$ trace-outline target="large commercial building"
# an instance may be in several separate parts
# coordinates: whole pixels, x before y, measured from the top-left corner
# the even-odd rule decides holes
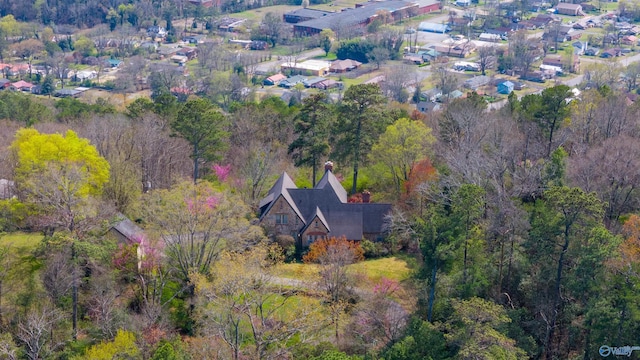
[[[344,32],[365,27],[383,13],[389,13],[392,21],[397,21],[439,9],[440,2],[432,0],[404,1],[397,0],[390,0],[386,1],[373,1],[357,4],[355,8],[351,8],[345,9],[339,12],[331,13],[322,12],[317,10],[303,9],[298,10],[285,14],[284,18],[286,22],[294,23],[294,34],[297,36],[311,36],[319,33],[324,29],[331,29],[339,35]]]

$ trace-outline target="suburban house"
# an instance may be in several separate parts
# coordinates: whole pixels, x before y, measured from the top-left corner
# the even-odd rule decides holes
[[[252,50],[267,50],[268,48],[269,47],[267,42],[266,41],[258,40],[253,40],[249,45],[249,49]]]
[[[179,51],[174,54],[178,56],[183,56],[187,58],[188,60],[189,61],[197,57],[197,49],[192,47],[182,47]]]
[[[327,161],[324,175],[313,189],[299,189],[286,172],[282,174],[270,190],[265,198],[260,201],[260,222],[270,236],[288,235],[294,238],[299,246],[306,247],[316,240],[331,237],[345,237],[349,240],[359,241],[363,239],[378,240],[383,236],[383,226],[384,218],[391,210],[391,204],[375,203],[370,203],[370,192],[363,193],[363,203],[348,203],[347,198],[347,193],[338,180],[332,172],[333,164]]]
[[[558,67],[562,70],[567,71],[574,73],[579,72],[579,66],[580,62],[578,56],[573,56],[570,58],[564,57],[561,55],[554,54],[550,54],[543,58],[543,65]]]
[[[580,16],[584,15],[582,6],[580,4],[566,3],[558,3],[556,7],[556,11],[558,14],[576,16]]]
[[[507,95],[511,93],[514,89],[514,85],[515,86],[513,82],[507,80],[502,82],[497,85],[497,92],[501,94],[505,94]]]
[[[481,33],[479,36],[479,40],[481,41],[490,42],[500,42],[502,39],[501,35],[485,33]]]
[[[488,76],[481,75],[479,76],[475,76],[465,81],[463,85],[464,87],[474,91],[478,89],[491,83],[491,78]]]
[[[30,92],[32,87],[34,86],[34,85],[28,82],[21,80],[11,84],[10,88],[13,90],[20,91],[25,91]]]
[[[202,44],[206,40],[206,36],[204,35],[191,35],[183,37],[182,41],[186,42],[190,44]]]
[[[330,72],[337,73],[342,73],[350,71],[354,69],[356,69],[362,65],[362,63],[358,61],[349,59],[344,59],[346,60],[336,60],[332,62],[330,68]]]
[[[11,81],[8,79],[3,79],[5,78],[1,79],[0,80],[0,90],[6,89],[10,87],[11,85]]]
[[[264,85],[278,85],[281,81],[286,79],[286,76],[280,73],[273,75],[266,78],[263,82]]]
[[[469,41],[461,43],[454,45],[455,44],[443,45],[435,45],[435,50],[439,53],[451,57],[465,58],[471,54],[476,48],[475,44]]]
[[[441,109],[441,104],[436,102],[426,101],[421,101],[416,104],[416,106],[417,110],[423,113],[433,112],[438,111]]]
[[[638,43],[638,39],[636,36],[632,35],[625,35],[627,36],[623,36],[621,40],[621,43],[627,45],[635,45]]]
[[[305,80],[302,82],[305,87],[308,88],[314,87],[314,85],[315,85],[322,82],[326,80],[325,78],[321,77],[314,77]]]
[[[555,28],[548,28],[543,35],[543,39],[548,39],[552,41],[556,41],[559,43],[566,41],[574,41],[579,39],[583,34],[583,32],[575,29],[572,26],[562,25]]]
[[[229,32],[234,32],[235,28],[241,26],[246,20],[247,19],[231,18],[227,17],[220,20],[219,19],[218,25],[218,29],[221,30]]]
[[[312,88],[318,88],[316,89],[326,90],[334,88],[337,88],[342,89],[343,87],[343,83],[335,80],[330,79],[326,79],[326,80],[311,85]]]
[[[297,75],[285,79],[280,81],[278,85],[278,86],[286,88],[292,88],[296,86],[297,84],[301,84],[308,79],[305,76]]]
[[[157,26],[153,25],[155,26],[150,26],[147,30],[147,36],[153,38],[164,38],[167,34],[167,30],[163,27]]]
[[[605,58],[610,58],[622,56],[623,54],[620,48],[611,48],[613,49],[608,49],[603,51],[600,55],[600,57]]]

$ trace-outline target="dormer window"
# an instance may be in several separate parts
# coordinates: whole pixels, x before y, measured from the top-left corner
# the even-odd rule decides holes
[[[316,219],[315,224],[315,228],[318,228],[319,227],[318,222]]]

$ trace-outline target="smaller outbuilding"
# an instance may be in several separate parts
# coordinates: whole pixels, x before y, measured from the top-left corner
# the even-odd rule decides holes
[[[514,83],[510,81],[506,81],[499,83],[497,86],[497,91],[498,93],[507,95],[511,93],[514,89]]]

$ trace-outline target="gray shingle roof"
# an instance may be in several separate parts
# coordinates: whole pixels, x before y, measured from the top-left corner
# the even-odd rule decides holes
[[[287,202],[291,205],[296,214],[302,219],[303,223],[305,218],[304,218],[295,204],[290,194],[289,190],[297,189],[297,187],[293,181],[285,171],[276,182],[273,187],[269,190],[268,194],[265,198],[261,200],[259,205],[262,210],[261,215],[261,219],[269,210],[280,196],[284,197]]]
[[[121,234],[127,239],[131,241],[137,236],[143,234],[143,230],[139,227],[133,222],[122,214],[119,214],[118,218],[122,219],[118,223],[114,224],[112,228]]]
[[[333,173],[330,171],[325,171],[325,173],[318,183],[316,184],[315,189],[324,189],[328,186],[330,187],[341,202],[346,203],[347,201],[347,193]]]
[[[289,176],[284,172],[270,190],[267,196],[260,202],[261,214],[261,219],[268,213],[270,208],[281,195],[286,200],[305,225],[300,231],[303,232],[316,217],[329,229],[331,236],[345,236],[351,240],[362,240],[364,233],[382,233],[384,216],[391,210],[391,204],[371,203],[348,203],[346,192],[331,171],[326,171],[323,177],[313,189],[298,189]]]
[[[341,26],[351,26],[361,24],[381,10],[386,10],[390,12],[393,12],[403,8],[412,6],[413,4],[407,2],[396,0],[389,0],[391,1],[369,2],[364,6],[352,9],[350,8],[337,13],[333,13],[322,17],[297,23],[296,26],[301,26],[320,30],[327,29],[336,29]]]

